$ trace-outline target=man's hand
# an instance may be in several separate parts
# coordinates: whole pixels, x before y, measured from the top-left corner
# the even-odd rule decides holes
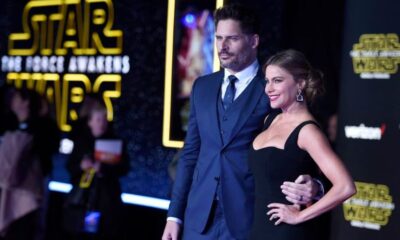
[[[286,199],[290,202],[294,204],[306,205],[310,204],[316,195],[319,189],[319,185],[313,181],[313,180],[310,175],[301,175],[294,181],[296,182],[284,182],[281,186],[282,192],[286,195]]]
[[[180,224],[176,223],[178,222],[171,221],[167,221],[165,228],[163,233],[162,240],[178,240],[179,233],[180,229]]]

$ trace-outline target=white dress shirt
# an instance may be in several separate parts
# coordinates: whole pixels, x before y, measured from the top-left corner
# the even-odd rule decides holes
[[[231,74],[226,68],[224,71],[224,77],[223,82],[221,86],[221,95],[222,99],[225,94],[228,84],[229,86],[229,81],[228,76],[233,75],[239,80],[235,82],[235,87],[236,89],[234,99],[236,100],[238,96],[242,93],[254,78],[257,74],[259,66],[259,64],[257,60],[256,59],[253,63],[241,71],[236,73],[237,74]]]

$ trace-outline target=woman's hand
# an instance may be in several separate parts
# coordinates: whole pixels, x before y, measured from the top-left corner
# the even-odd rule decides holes
[[[277,225],[281,223],[282,222],[293,225],[297,224],[301,222],[300,217],[300,205],[295,204],[293,205],[289,205],[278,203],[272,203],[267,206],[267,207],[271,209],[267,212],[268,217],[270,215],[269,221],[273,221],[271,220],[276,220],[275,225]]]

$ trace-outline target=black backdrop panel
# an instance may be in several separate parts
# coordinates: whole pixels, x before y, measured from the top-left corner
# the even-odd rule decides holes
[[[338,149],[339,153],[349,167],[357,186],[358,193],[341,207],[336,210],[332,224],[332,239],[398,239],[400,232],[398,225],[400,221],[400,215],[396,209],[399,205],[400,191],[398,185],[400,181],[399,168],[400,144],[400,74],[398,70],[400,59],[399,26],[400,16],[398,12],[400,4],[397,0],[386,0],[384,1],[346,1],[346,7],[342,59]]]

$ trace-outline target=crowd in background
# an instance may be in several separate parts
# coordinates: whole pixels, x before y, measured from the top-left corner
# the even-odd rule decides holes
[[[11,240],[17,239],[26,240],[33,239],[37,240],[45,239],[46,231],[46,212],[48,205],[48,183],[51,176],[53,156],[58,152],[61,135],[56,120],[46,99],[35,91],[24,87],[20,88],[2,85],[0,95],[0,189],[0,240]],[[119,239],[121,235],[122,203],[120,195],[119,177],[127,173],[128,167],[126,159],[123,153],[120,161],[108,162],[104,159],[96,159],[94,155],[94,144],[97,139],[118,139],[112,131],[112,127],[107,120],[107,111],[102,101],[94,97],[87,97],[81,108],[79,121],[74,122],[73,130],[68,136],[75,144],[67,162],[66,167],[70,174],[73,190],[68,197],[78,197],[72,195],[80,186],[81,177],[90,172],[93,173],[93,180],[86,192],[78,198],[83,204],[74,208],[64,203],[63,225],[65,233],[71,239]],[[96,211],[100,216],[96,228],[85,229],[85,224],[94,224],[85,222],[88,218],[87,214],[89,210]]]

